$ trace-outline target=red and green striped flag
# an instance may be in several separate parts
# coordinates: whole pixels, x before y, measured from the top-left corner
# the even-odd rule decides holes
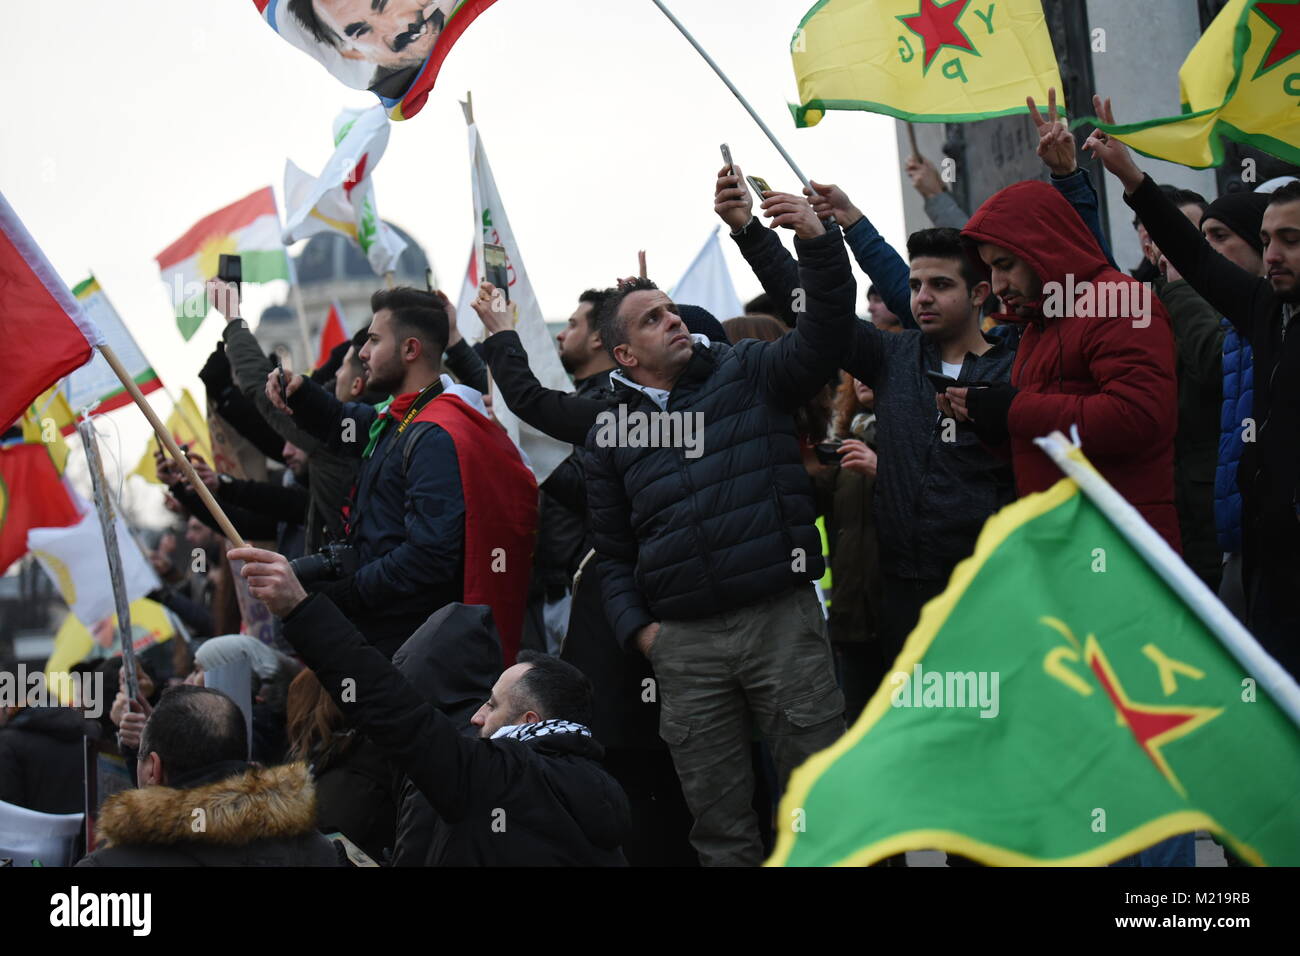
[[[889,675],[847,735],[794,772],[782,803],[777,847],[769,865],[865,865],[906,850],[932,848],[955,852],[990,865],[1100,865],[1127,856],[1170,836],[1203,829],[1216,833],[1240,858],[1256,865],[1300,865],[1300,689],[1174,553],[1061,435],[1039,441],[1069,476],[1049,490],[1013,503],[986,523],[973,556],[957,567],[945,593],[928,605]]]

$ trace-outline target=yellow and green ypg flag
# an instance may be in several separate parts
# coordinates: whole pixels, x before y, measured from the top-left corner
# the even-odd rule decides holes
[[[803,19],[792,40],[791,49],[801,105],[791,107],[797,126],[815,126],[827,110],[866,110],[920,122],[961,122],[1026,112],[1026,96],[1043,99],[1049,87],[1063,88],[1040,0],[851,0],[820,0]]]
[[[1300,163],[1300,51],[1300,0],[1232,0],[1216,17],[1179,69],[1182,115],[1126,124],[1096,124],[1146,155],[1197,168],[1217,166],[1223,162],[1222,137],[1248,144],[1292,163]]]
[[[1124,500],[1058,435],[1053,457],[1071,475],[1046,492],[1024,498],[988,520],[972,557],[957,567],[945,593],[928,605],[889,675],[847,735],[794,772],[782,803],[777,848],[768,865],[865,865],[904,850],[934,848],[962,854],[990,865],[1100,865],[1128,856],[1164,838],[1205,828],[1216,834],[1241,858],[1256,865],[1300,865],[1300,690]]]

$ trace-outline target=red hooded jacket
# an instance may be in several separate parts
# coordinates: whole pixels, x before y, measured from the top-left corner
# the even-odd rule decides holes
[[[1053,462],[1033,444],[1033,439],[1077,425],[1084,454],[1105,477],[1177,551],[1181,546],[1174,500],[1173,457],[1178,412],[1174,341],[1169,317],[1150,289],[1110,266],[1093,235],[1067,200],[1046,182],[1031,181],[1014,184],[990,197],[973,215],[962,234],[973,242],[999,244],[1027,263],[1044,283],[1044,298],[1027,322],[1012,369],[1011,384],[1019,390],[1010,408],[1008,427],[1017,488],[1021,496],[1048,489],[1063,477]],[[1051,301],[1060,308],[1047,309],[1057,317],[1045,317],[1042,306]]]

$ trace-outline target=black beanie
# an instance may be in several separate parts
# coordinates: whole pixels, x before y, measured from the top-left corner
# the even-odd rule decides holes
[[[678,304],[679,316],[690,332],[696,334],[702,334],[708,337],[710,341],[725,343],[729,341],[722,325],[710,312],[699,306]]]
[[[1209,204],[1202,221],[1213,218],[1221,222],[1229,229],[1245,241],[1258,253],[1263,253],[1263,247],[1260,237],[1262,218],[1270,199],[1270,195],[1254,192],[1238,192],[1224,195]]]

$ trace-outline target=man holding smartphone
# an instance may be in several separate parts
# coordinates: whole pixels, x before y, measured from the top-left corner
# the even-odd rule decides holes
[[[909,270],[910,301],[895,310],[909,326],[891,334],[868,322],[854,322],[853,344],[840,366],[874,391],[879,455],[875,500],[883,589],[879,634],[884,653],[892,660],[914,627],[925,603],[942,592],[956,563],[971,554],[985,519],[1015,498],[1010,465],[985,449],[973,428],[938,410],[936,395],[944,389],[931,378],[987,383],[1008,381],[1014,352],[980,332],[981,308],[990,291],[988,279],[968,256],[957,230],[934,228],[915,232],[908,241],[909,265],[881,240],[879,255],[892,255],[889,266],[869,272],[870,279],[885,290],[898,270]],[[730,170],[723,169],[717,181],[715,209],[770,294],[784,302],[794,302],[790,255],[773,232],[762,228],[753,215],[753,200]],[[864,218],[837,187],[822,187],[813,201],[819,215],[831,215],[851,230]]]

